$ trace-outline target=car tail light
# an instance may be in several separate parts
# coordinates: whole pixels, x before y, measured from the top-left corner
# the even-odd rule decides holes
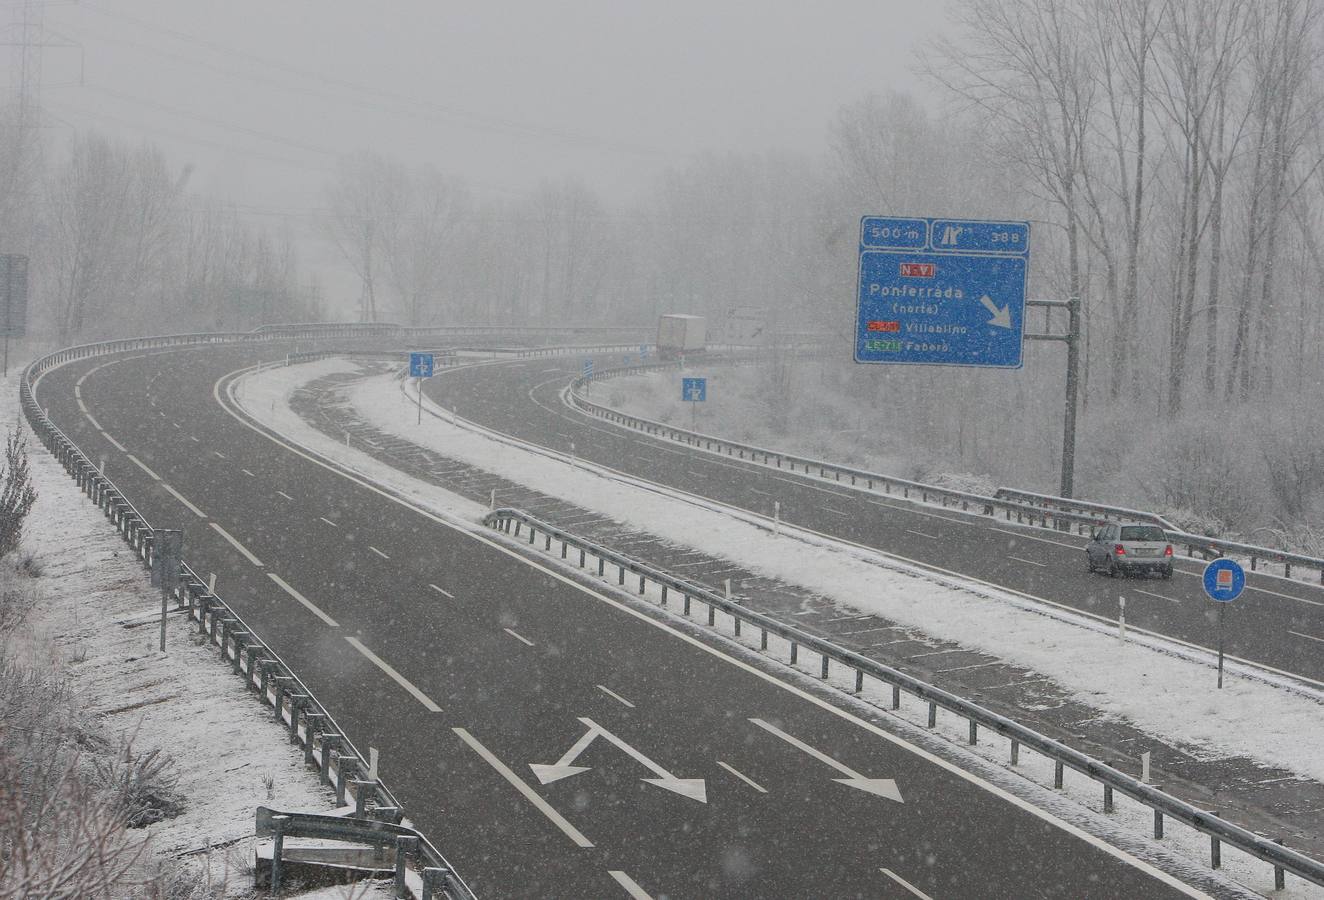
[[[1115,545],[1114,550],[1115,555],[1122,556],[1120,555],[1125,555],[1125,549],[1123,545],[1119,543]]]
[[[1173,548],[1171,545],[1166,545],[1164,556],[1168,557],[1173,556]]]

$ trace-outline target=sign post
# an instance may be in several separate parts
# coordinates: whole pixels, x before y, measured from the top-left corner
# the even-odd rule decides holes
[[[417,424],[421,425],[421,409],[422,379],[431,377],[433,373],[434,359],[433,354],[420,352],[410,352],[410,376],[417,379],[418,400],[417,413]]]
[[[706,377],[683,377],[682,382],[682,400],[690,403],[692,411],[692,429],[697,425],[697,403],[706,402]]]
[[[181,530],[161,529],[153,529],[151,584],[161,588],[161,604],[159,650],[165,652],[166,624],[168,609],[168,598],[179,584],[182,565],[182,545],[183,535]]]
[[[861,222],[856,334],[854,357],[858,363],[914,364],[1017,368],[1022,365],[1026,276],[1029,262],[1030,223],[918,218],[864,217]]]
[[[1227,558],[1220,558],[1212,561],[1205,567],[1202,579],[1204,590],[1209,597],[1219,603],[1218,612],[1218,660],[1217,667],[1218,675],[1217,686],[1220,690],[1223,685],[1225,614],[1228,604],[1238,598],[1244,590],[1246,581],[1244,569],[1235,561]]]

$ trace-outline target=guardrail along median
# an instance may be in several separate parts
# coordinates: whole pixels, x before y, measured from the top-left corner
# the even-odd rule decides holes
[[[890,692],[890,710],[901,710],[903,693],[922,702],[927,728],[937,727],[939,709],[966,720],[969,744],[978,743],[981,727],[1007,740],[1010,766],[1019,766],[1022,747],[1037,753],[1053,763],[1053,788],[1063,789],[1066,769],[1091,779],[1102,789],[1103,813],[1113,813],[1116,793],[1151,809],[1154,838],[1163,838],[1166,820],[1174,820],[1208,837],[1210,867],[1221,868],[1223,845],[1231,846],[1273,866],[1275,888],[1282,889],[1287,871],[1317,885],[1324,886],[1324,864],[1284,846],[1280,841],[1257,834],[1188,803],[1017,722],[893,668],[746,607],[735,598],[671,574],[555,526],[516,508],[498,508],[485,515],[484,524],[542,553],[557,556],[566,564],[614,582],[617,588],[652,601],[689,620],[704,623],[715,632],[771,655],[802,673],[801,651],[818,658],[817,676],[826,681],[831,677],[833,664],[847,675],[846,683],[855,695]],[[770,635],[780,641],[774,648]]]
[[[1170,541],[1183,547],[1186,556],[1209,559],[1230,554],[1248,558],[1251,571],[1258,571],[1262,562],[1282,564],[1285,576],[1291,578],[1293,566],[1317,571],[1324,586],[1324,559],[1181,531],[1154,513],[1001,487],[991,496],[932,485],[731,440],[629,414],[590,400],[583,391],[593,382],[624,376],[678,369],[677,362],[613,367],[575,378],[566,393],[567,403],[581,412],[622,427],[712,453],[866,491],[918,501],[1035,526],[1085,534],[1092,527],[1112,521],[1139,521],[1155,523],[1165,530]]]

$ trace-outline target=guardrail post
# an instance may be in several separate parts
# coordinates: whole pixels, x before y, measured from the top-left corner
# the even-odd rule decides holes
[[[1274,865],[1274,886],[1275,890],[1281,890],[1285,889],[1285,871],[1281,866]],[[1284,839],[1280,838],[1274,838],[1274,843],[1280,845],[1284,845]]]
[[[1104,784],[1103,788],[1104,804],[1103,812],[1110,813],[1114,811],[1113,794],[1113,790],[1112,786],[1108,784]]]
[[[829,673],[829,656],[826,654],[822,654],[821,673],[821,678],[827,680]]]
[[[1154,809],[1153,814],[1153,835],[1155,839],[1162,839],[1164,835],[1164,818],[1162,810]]]
[[[667,606],[668,598],[668,587],[665,583],[661,583],[661,590],[660,603],[663,607]]]
[[[625,582],[625,567],[622,565],[618,567],[619,571],[618,584],[623,586]]]
[[[1210,835],[1210,850],[1211,868],[1216,869],[1221,869],[1221,840],[1216,836]]]
[[[311,766],[315,764],[314,747],[314,734],[319,728],[321,720],[325,719],[325,714],[313,712],[306,712],[304,716],[305,733],[304,752],[305,766]],[[322,754],[325,758],[325,749]]]
[[[936,728],[937,710],[937,702],[929,701],[928,707],[927,728]]]
[[[715,613],[716,609],[713,604],[709,603],[707,606],[707,623],[710,627],[715,625]]]
[[[856,671],[854,693],[858,694],[862,692],[864,675],[863,670],[857,669]]]
[[[901,689],[899,684],[892,684],[892,709],[895,710],[899,709],[901,704]]]
[[[761,631],[760,650],[766,651],[768,646],[768,632],[766,628],[762,628]]]
[[[242,675],[242,657],[247,648],[246,645],[246,640],[252,633],[245,631],[236,631],[230,636],[233,643],[232,668],[233,675]]]
[[[322,734],[322,760],[318,766],[318,780],[324,785],[331,784],[331,754],[338,752],[342,738],[334,732],[330,732]]]
[[[374,780],[364,780],[356,779],[351,782],[354,786],[355,808],[355,816],[361,818],[365,816],[368,797],[371,792],[374,791],[378,782]]]
[[[639,594],[644,594],[646,585],[645,576],[640,574],[639,579]]]
[[[411,854],[417,852],[418,838],[414,836],[399,835],[396,840],[395,877],[394,888],[396,898],[403,898],[409,897],[410,893],[406,883],[405,876],[407,857]]]
[[[798,650],[798,644],[794,640],[790,644],[790,663],[793,667],[797,664]]]
[[[968,743],[971,745],[976,745],[978,738],[978,723],[973,719],[969,720]]]
[[[444,880],[449,871],[445,868],[427,867],[422,870],[422,895],[421,900],[435,900],[439,889],[444,889]]]
[[[289,816],[275,814],[272,818],[273,832],[273,844],[270,891],[273,896],[278,895],[281,889],[282,875],[281,857],[283,852],[284,832],[286,826],[290,820]]]
[[[291,693],[288,697],[290,711],[289,738],[290,744],[297,744],[299,740],[299,733],[298,729],[300,713],[309,699],[308,695],[300,693]]]
[[[1055,761],[1054,778],[1054,789],[1063,789],[1064,769],[1064,762],[1060,761]]]
[[[1013,739],[1010,743],[1010,765],[1014,767],[1018,765],[1019,759],[1019,742]]]

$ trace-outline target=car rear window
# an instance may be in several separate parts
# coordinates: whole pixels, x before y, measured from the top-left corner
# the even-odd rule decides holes
[[[1121,531],[1121,541],[1156,541],[1161,542],[1166,540],[1165,531],[1155,526],[1122,526]]]

